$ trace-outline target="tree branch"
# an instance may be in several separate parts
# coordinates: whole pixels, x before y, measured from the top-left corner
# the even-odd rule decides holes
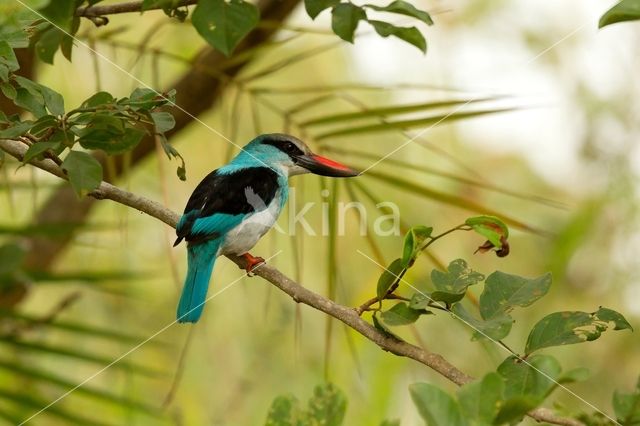
[[[141,12],[143,1],[133,1],[127,2],[104,5],[96,5],[83,7],[79,7],[75,12],[75,16],[91,18],[100,17],[107,15],[136,12]],[[181,0],[175,7],[181,7],[196,4],[198,0]],[[148,10],[160,9],[162,7],[157,6],[147,9]]]
[[[277,269],[266,264],[255,270],[255,274],[266,280],[288,295],[297,303],[302,303],[327,314],[339,320],[384,350],[399,356],[410,358],[434,370],[457,385],[463,385],[475,379],[458,369],[439,354],[433,353],[384,333],[374,327],[360,317],[356,309],[339,304],[307,289],[285,275]],[[175,228],[179,215],[156,202],[121,189],[103,181],[98,188],[88,195],[97,199],[109,199],[141,211]],[[550,409],[539,408],[527,414],[536,420],[564,426],[584,426],[583,422],[573,419],[556,416]],[[19,141],[0,139],[0,149],[21,161],[28,147]],[[30,164],[66,180],[66,175],[58,165],[49,159],[43,160],[32,160]],[[245,268],[245,259],[237,256],[226,256],[241,268]]]

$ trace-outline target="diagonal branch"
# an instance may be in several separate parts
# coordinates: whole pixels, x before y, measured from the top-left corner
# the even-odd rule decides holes
[[[101,17],[107,15],[136,12],[141,12],[143,1],[133,1],[129,2],[125,2],[105,5],[95,5],[83,7],[79,7],[75,12],[75,16],[82,17]],[[196,4],[199,0],[181,0],[174,8]],[[154,6],[152,7],[145,10],[161,9],[161,6]]]
[[[307,289],[278,270],[268,265],[264,265],[254,271],[258,275],[288,295],[295,301],[309,306],[339,320],[384,350],[399,356],[410,358],[432,369],[457,385],[463,385],[475,380],[457,368],[440,355],[388,335],[375,328],[359,316],[356,309],[339,304]],[[88,195],[97,199],[109,199],[136,209],[158,219],[172,227],[176,226],[179,216],[175,213],[156,202],[121,189],[103,181],[98,188]],[[582,422],[574,419],[556,416],[550,409],[539,408],[529,412],[529,416],[538,421],[567,426],[585,426]],[[21,161],[28,147],[20,142],[0,139],[0,149]],[[66,180],[64,172],[52,160],[32,160],[32,165]],[[228,257],[241,268],[245,268],[245,258],[230,256]]]

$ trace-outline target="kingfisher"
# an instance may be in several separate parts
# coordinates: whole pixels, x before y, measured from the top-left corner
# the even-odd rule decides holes
[[[190,197],[176,228],[177,237],[174,246],[186,239],[188,256],[188,270],[177,310],[177,321],[196,323],[201,316],[214,264],[218,256],[230,254],[245,257],[247,275],[258,265],[264,262],[264,258],[252,256],[249,251],[275,223],[288,197],[288,177],[308,173],[331,177],[355,177],[360,173],[340,163],[313,153],[301,140],[288,134],[274,133],[260,135],[247,144],[232,161],[207,175],[197,186]]]

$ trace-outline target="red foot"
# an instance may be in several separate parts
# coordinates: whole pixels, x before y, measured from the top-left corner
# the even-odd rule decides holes
[[[245,269],[247,273],[248,276],[253,276],[252,270],[258,265],[266,262],[265,261],[262,257],[255,257],[251,255],[251,254],[247,252],[241,256],[244,257],[246,261],[246,265]]]

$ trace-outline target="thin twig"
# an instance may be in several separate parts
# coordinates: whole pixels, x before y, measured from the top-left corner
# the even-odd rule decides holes
[[[285,275],[277,269],[268,265],[262,265],[253,272],[285,293],[297,303],[302,303],[327,314],[342,322],[384,350],[399,356],[412,359],[432,369],[454,383],[461,386],[475,379],[461,371],[439,354],[431,352],[382,332],[361,318],[356,309],[339,304],[307,289]],[[100,199],[110,199],[148,214],[175,228],[179,215],[156,202],[104,182],[88,195]],[[539,408],[529,412],[528,415],[537,421],[566,426],[586,426],[581,422],[575,419],[556,416],[550,409]],[[0,139],[0,149],[21,161],[27,149],[25,145],[17,141]],[[52,160],[32,160],[30,164],[66,180],[64,172]],[[226,256],[244,270],[245,265],[244,257]]]

